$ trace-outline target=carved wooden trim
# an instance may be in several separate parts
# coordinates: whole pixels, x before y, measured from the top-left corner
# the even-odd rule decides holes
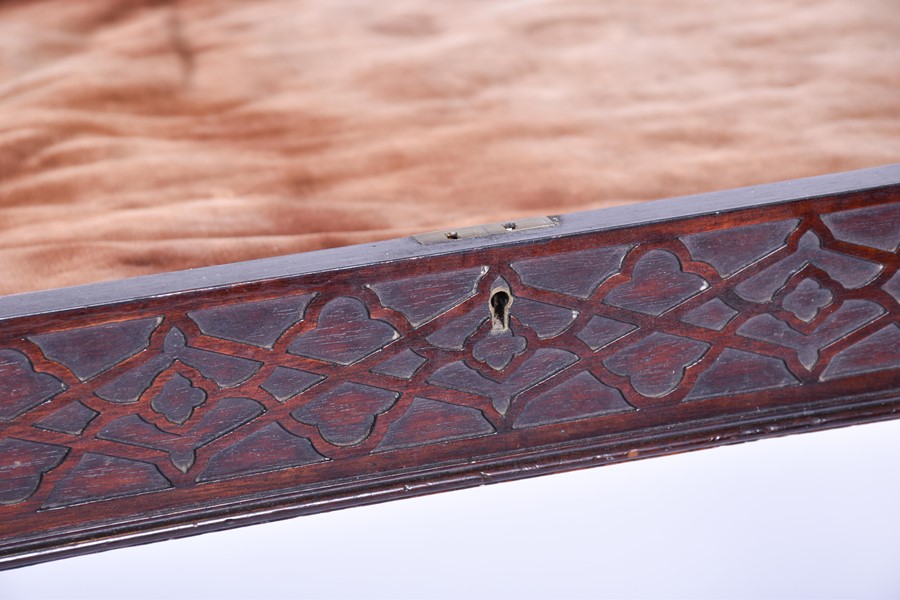
[[[558,226],[422,247],[414,239],[291,257],[295,273],[285,272],[285,258],[0,299],[0,557],[8,567],[111,547],[426,493],[763,437],[896,417],[900,405],[900,167],[886,168],[608,211],[559,217]],[[637,222],[626,222],[624,209],[640,213]]]

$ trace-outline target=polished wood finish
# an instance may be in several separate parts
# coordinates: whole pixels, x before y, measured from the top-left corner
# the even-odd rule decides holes
[[[551,227],[429,244],[403,240],[0,299],[0,560],[7,567],[108,548],[362,504],[771,436],[896,417],[900,408],[900,166],[891,167],[551,219]]]

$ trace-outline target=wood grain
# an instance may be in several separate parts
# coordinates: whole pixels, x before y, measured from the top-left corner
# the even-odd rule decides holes
[[[403,497],[770,436],[896,417],[900,408],[900,168],[890,168],[715,194],[693,201],[650,203],[629,220],[608,211],[561,217],[558,227],[425,247],[408,240],[122,282],[0,299],[0,564],[7,567],[123,545]],[[509,295],[498,309],[497,290]]]

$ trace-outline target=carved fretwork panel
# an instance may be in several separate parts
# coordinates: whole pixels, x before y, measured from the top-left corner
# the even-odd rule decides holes
[[[900,205],[884,194],[873,200],[853,197],[823,199],[466,252],[187,294],[176,300],[158,298],[78,311],[48,319],[29,317],[5,322],[0,336],[0,549],[51,533],[63,539],[72,526],[123,522],[134,513],[161,519],[207,507],[210,515],[224,515],[231,500],[314,497],[357,481],[395,476],[431,465],[458,465],[609,437],[742,415],[775,414],[796,405],[866,396],[874,388],[900,391]],[[510,294],[503,320],[492,314],[491,291],[501,285]]]

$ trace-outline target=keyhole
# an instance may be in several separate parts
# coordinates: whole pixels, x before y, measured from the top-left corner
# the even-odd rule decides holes
[[[504,331],[508,329],[508,308],[511,301],[511,297],[508,291],[504,289],[496,289],[491,295],[489,303],[492,320],[492,329],[496,331]]]

